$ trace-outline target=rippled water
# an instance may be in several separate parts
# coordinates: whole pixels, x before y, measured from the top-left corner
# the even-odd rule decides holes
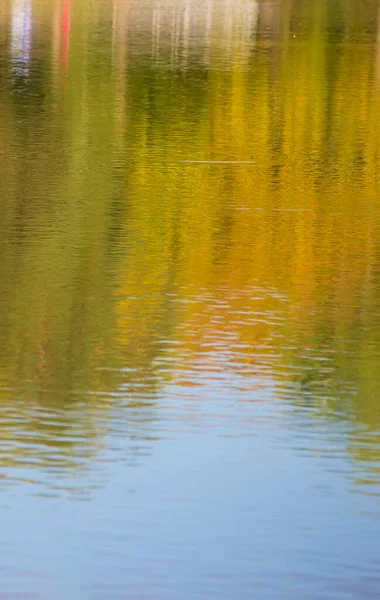
[[[379,599],[380,590],[380,5],[375,0],[312,0],[269,2],[235,0],[0,0],[0,598],[72,600],[199,600],[212,598],[276,600]]]

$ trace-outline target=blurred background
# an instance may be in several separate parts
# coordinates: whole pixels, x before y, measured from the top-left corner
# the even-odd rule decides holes
[[[380,6],[378,0],[280,0],[275,2],[233,0],[0,0],[0,577],[2,598],[107,599],[276,598],[379,598],[380,559],[376,542],[380,531],[380,245],[379,166],[380,156]]]

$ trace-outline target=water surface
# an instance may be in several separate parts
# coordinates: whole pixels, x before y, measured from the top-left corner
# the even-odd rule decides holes
[[[380,179],[380,8],[376,0],[312,0],[268,2],[245,0],[0,0],[0,597],[5,599],[104,600],[209,600],[213,599],[356,600],[380,598]]]

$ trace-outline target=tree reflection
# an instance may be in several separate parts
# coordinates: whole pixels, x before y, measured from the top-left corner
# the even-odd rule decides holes
[[[200,368],[238,371],[254,389],[259,377],[266,378],[283,398],[313,407],[317,414],[353,422],[350,452],[360,465],[378,464],[378,431],[380,420],[376,400],[379,389],[379,231],[378,184],[379,96],[376,82],[378,3],[280,3],[230,2],[126,3],[79,3],[74,7],[66,0],[40,4],[17,0],[10,4],[0,26],[2,76],[0,145],[3,161],[0,251],[1,375],[4,440],[22,441],[25,431],[35,432],[38,446],[56,449],[97,448],[107,419],[110,398],[116,403],[132,402],[150,411],[171,380],[183,385],[199,383]],[[45,409],[52,423],[43,425],[34,417]],[[372,437],[362,444],[364,430]]]

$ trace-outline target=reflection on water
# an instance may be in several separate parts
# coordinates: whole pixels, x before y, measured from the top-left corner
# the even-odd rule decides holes
[[[13,9],[12,20],[11,53],[13,61],[14,73],[19,76],[28,76],[28,66],[30,57],[31,45],[32,24],[31,17],[31,5],[30,0],[17,0],[14,4]]]
[[[379,11],[378,2],[255,2],[251,0],[78,1],[10,0],[0,5],[0,190],[0,448],[2,528],[0,574],[10,598],[46,594],[56,598],[251,598],[255,589],[261,598],[377,598],[380,587],[378,550],[380,481],[380,251],[379,165],[380,160]]]

